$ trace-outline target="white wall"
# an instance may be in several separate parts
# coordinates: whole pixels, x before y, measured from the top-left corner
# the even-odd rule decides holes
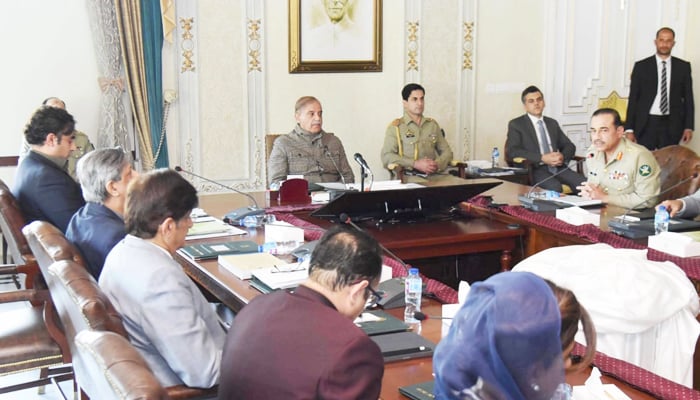
[[[0,6],[0,12],[4,17],[0,29],[0,37],[4,37],[1,86],[4,92],[0,99],[0,108],[3,116],[0,120],[0,130],[3,138],[0,142],[0,155],[17,155],[20,147],[25,124],[33,112],[47,96],[61,97],[67,104],[68,110],[77,121],[77,128],[94,138],[97,127],[99,96],[96,64],[84,0],[24,0],[20,1],[4,1]],[[1,168],[0,177],[11,185],[14,168]]]

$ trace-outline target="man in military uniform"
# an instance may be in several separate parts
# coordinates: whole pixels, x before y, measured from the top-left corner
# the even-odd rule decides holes
[[[648,149],[624,138],[624,131],[619,114],[615,109],[603,108],[594,112],[591,119],[591,135],[592,145],[587,152],[588,156],[586,161],[588,172],[588,179],[579,188],[581,197],[593,199],[599,199],[604,202],[627,208],[646,208],[651,207],[655,204],[660,188],[660,169],[654,156]]]
[[[437,174],[444,171],[453,157],[452,150],[447,142],[439,125],[433,118],[423,117],[425,89],[420,85],[411,82],[403,88],[402,92],[404,111],[403,117],[395,120],[387,127],[384,143],[381,154],[382,161],[385,168],[392,164],[398,165],[406,170],[407,174],[418,174],[428,176]]]
[[[78,160],[87,153],[95,149],[94,145],[90,141],[88,136],[81,131],[75,130],[74,133],[75,137],[73,141],[75,145],[75,150],[73,150],[68,158],[66,169],[69,174],[77,181],[76,165]],[[49,97],[42,102],[42,105],[57,108],[66,109],[65,102],[56,97]],[[20,160],[24,158],[29,151],[30,147],[26,140],[24,140],[19,154]]]

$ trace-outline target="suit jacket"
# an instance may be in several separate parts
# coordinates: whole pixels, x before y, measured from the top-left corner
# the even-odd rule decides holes
[[[31,150],[18,166],[15,177],[15,183],[12,191],[19,204],[27,223],[37,220],[48,221],[64,233],[73,214],[85,204],[80,187],[67,172],[45,157]]]
[[[505,147],[508,160],[520,157],[527,159],[537,165],[541,162],[541,153],[538,139],[538,135],[528,115],[528,113],[514,119],[509,122],[506,142]],[[564,134],[556,120],[545,116],[543,119],[554,151],[559,151],[564,157],[566,163],[574,157],[576,149],[575,146],[568,137]]]
[[[681,213],[678,214],[679,217],[688,218],[688,219],[697,217],[700,213],[700,189],[691,195],[686,196],[681,199],[684,203],[684,207]]]
[[[126,235],[124,220],[113,211],[100,203],[88,202],[72,216],[66,231],[66,238],[78,248],[86,260],[90,272],[96,280],[98,280],[106,258],[111,249]]]
[[[161,384],[165,387],[182,384],[193,387],[209,388],[218,383],[225,335],[212,308],[194,283],[185,273],[177,261],[163,249],[145,240],[128,234],[124,239],[117,244],[108,255],[98,283],[122,317],[131,342],[143,357]]]
[[[279,291],[254,298],[235,318],[227,337],[222,364],[219,399],[377,399],[380,393],[384,364],[380,349],[368,336],[349,319],[338,312],[329,300],[319,293],[301,285],[294,293]]]
[[[644,129],[647,123],[650,109],[657,94],[658,74],[655,55],[635,63],[632,73],[629,99],[626,118],[626,129],[634,131],[638,141],[642,143],[640,137],[644,137]],[[690,63],[675,57],[671,57],[671,75],[669,92],[670,128],[671,137],[668,138],[667,144],[679,144],[684,129],[694,129],[694,104]]]

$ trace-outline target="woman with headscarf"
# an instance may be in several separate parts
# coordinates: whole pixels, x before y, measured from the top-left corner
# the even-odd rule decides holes
[[[435,393],[437,399],[539,399],[566,398],[568,392],[565,383],[565,360],[569,357],[561,349],[571,350],[573,341],[562,346],[562,319],[557,298],[548,284],[542,279],[531,273],[507,272],[495,275],[485,281],[474,284],[465,303],[456,316],[448,334],[438,345],[434,355]],[[589,361],[594,352],[594,348],[586,354],[585,361]]]

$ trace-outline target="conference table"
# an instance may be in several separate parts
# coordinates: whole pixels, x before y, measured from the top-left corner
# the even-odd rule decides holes
[[[196,262],[178,254],[178,260],[186,272],[200,287],[204,293],[219,300],[233,310],[238,311],[250,301],[261,293],[223,268],[219,267],[216,260],[211,260]],[[444,236],[467,235],[470,229],[482,229],[479,233],[487,236],[479,246],[480,251],[487,248],[489,242],[494,242],[501,251],[514,251],[517,242],[523,234],[527,234],[527,228],[514,228],[506,226],[511,222],[496,220],[493,216],[483,215],[475,207],[468,212],[480,217],[465,221],[461,221],[462,225],[453,231],[447,230]],[[435,254],[453,254],[465,251],[476,251],[459,245],[459,239],[448,245],[441,246],[435,242],[439,232],[430,235],[425,242],[416,241],[413,237],[404,238],[405,232],[393,227],[370,230],[377,239],[402,257],[420,257],[431,251]],[[387,363],[382,383],[381,399],[406,399],[398,391],[399,387],[424,382],[432,379],[432,358],[421,358],[412,360]],[[221,217],[229,210],[249,204],[249,198],[236,194],[208,194],[200,196],[200,206],[211,215]],[[441,335],[441,320],[428,319],[419,324],[421,335],[435,343],[439,342]],[[653,397],[611,377],[603,376],[601,380],[605,383],[613,383],[633,399],[652,399]],[[226,238],[206,239],[206,241],[243,240],[252,240],[262,244],[264,235],[261,228],[248,228],[246,235]],[[517,196],[514,192],[527,189],[523,185],[508,188],[502,185],[484,193],[504,202],[506,196]],[[441,315],[441,304],[434,299],[424,298],[421,305],[427,315]],[[574,374],[567,374],[567,382],[573,385],[582,385],[591,372],[590,368]],[[268,206],[281,205],[275,201],[271,202],[265,192],[251,193],[257,204]],[[402,318],[403,308],[386,310],[398,318]],[[309,220],[308,212],[298,212],[302,219]],[[328,222],[314,221],[322,226],[327,226]]]

